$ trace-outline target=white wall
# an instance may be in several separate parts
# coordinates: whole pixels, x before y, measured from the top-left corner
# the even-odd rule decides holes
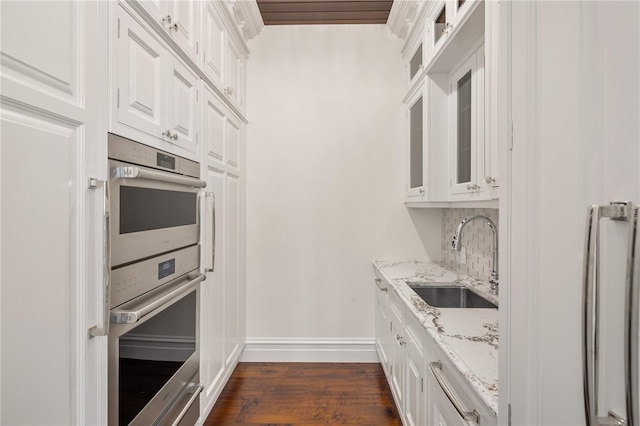
[[[371,343],[374,333],[374,288],[371,262],[376,259],[395,260],[439,259],[441,255],[441,210],[407,211],[403,203],[403,142],[404,122],[401,98],[404,91],[404,65],[400,55],[401,43],[383,25],[331,26],[267,26],[258,38],[250,43],[251,55],[248,72],[247,198],[247,322],[248,352],[272,338],[282,344],[304,346],[301,339],[316,339],[305,347],[334,347],[349,343]]]

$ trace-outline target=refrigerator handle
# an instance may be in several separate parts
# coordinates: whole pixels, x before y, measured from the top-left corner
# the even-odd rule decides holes
[[[618,425],[626,425],[625,421],[617,414],[610,411],[607,417],[598,417],[598,395],[599,359],[598,355],[599,339],[599,289],[600,285],[599,264],[600,237],[599,232],[600,218],[608,218],[618,221],[627,221],[633,206],[631,202],[613,202],[607,206],[590,205],[587,209],[587,218],[586,222],[583,271],[582,312],[582,337],[583,381],[586,426]]]
[[[638,339],[640,315],[639,311],[640,293],[638,278],[640,266],[639,259],[636,255],[640,249],[640,239],[638,235],[638,216],[639,208],[633,208],[629,207],[629,219],[630,223],[629,230],[626,272],[625,335],[625,373],[626,387],[627,422],[628,426],[636,426],[640,420],[640,409],[638,399],[638,389],[640,377],[638,369],[639,355]]]
[[[583,270],[582,315],[582,346],[584,402],[586,426],[595,426],[599,424],[597,417],[597,389],[598,367],[597,363],[598,353],[598,310],[598,302],[596,297],[598,285],[599,215],[600,211],[597,205],[588,206],[586,223]]]

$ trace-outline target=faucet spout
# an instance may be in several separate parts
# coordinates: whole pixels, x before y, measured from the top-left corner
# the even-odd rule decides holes
[[[491,287],[491,291],[496,294],[498,293],[498,233],[497,228],[491,219],[483,215],[473,215],[465,218],[460,222],[452,238],[452,251],[460,251],[462,246],[462,232],[468,223],[477,219],[484,220],[491,229],[493,238],[492,263],[492,271],[489,280]]]

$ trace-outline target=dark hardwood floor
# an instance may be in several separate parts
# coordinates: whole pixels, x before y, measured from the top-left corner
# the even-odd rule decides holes
[[[239,363],[205,423],[206,426],[235,425],[316,425],[320,424],[353,425],[402,425],[396,409],[381,366],[376,363]]]

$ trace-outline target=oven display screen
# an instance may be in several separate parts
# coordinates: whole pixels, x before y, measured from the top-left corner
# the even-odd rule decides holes
[[[176,161],[175,157],[160,153],[157,153],[157,166],[173,170],[175,170],[175,161]]]
[[[159,280],[164,278],[170,275],[175,273],[175,259],[171,259],[169,260],[158,264],[158,278]]]

